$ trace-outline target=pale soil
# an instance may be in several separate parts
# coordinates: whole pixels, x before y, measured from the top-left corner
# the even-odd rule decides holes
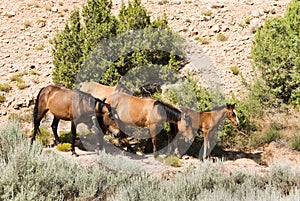
[[[240,72],[247,81],[251,81],[254,76],[251,55],[251,47],[254,34],[252,30],[261,25],[266,17],[283,16],[288,0],[236,0],[232,1],[218,0],[171,0],[167,1],[159,0],[142,0],[143,4],[154,18],[166,13],[170,27],[183,36],[192,39],[199,37],[209,39],[209,44],[205,45],[199,43],[199,47],[211,58],[222,83],[222,87],[226,95],[234,94],[242,100],[245,91],[241,77],[234,75],[230,69],[231,66],[238,66]],[[52,83],[51,74],[53,68],[51,50],[52,50],[51,39],[57,31],[62,29],[67,21],[70,12],[73,8],[82,5],[84,1],[78,0],[53,1],[43,0],[38,1],[26,0],[22,1],[12,0],[2,0],[0,6],[0,42],[1,46],[0,53],[0,84],[8,83],[14,88],[8,93],[0,92],[6,97],[6,101],[0,104],[0,125],[4,125],[10,115],[14,113],[24,115],[30,123],[31,117],[32,103],[40,88]],[[257,172],[265,171],[274,163],[289,163],[296,167],[300,167],[300,157],[299,152],[291,151],[285,146],[281,146],[277,143],[272,143],[261,149],[258,156],[266,164],[260,165],[253,158],[241,155],[225,161],[224,165],[229,172],[237,168]],[[148,172],[165,172],[176,170],[179,168],[168,167],[154,160],[152,156],[140,162],[149,168]],[[18,90],[15,82],[10,81],[10,77],[18,72],[28,72],[22,76],[29,88]],[[196,164],[202,161],[189,157],[181,160],[185,164]],[[113,11],[115,14],[122,4],[120,0],[113,0]],[[217,40],[218,32],[227,35],[229,40],[222,42]],[[88,162],[90,158],[83,153],[79,158]],[[210,17],[204,17],[203,13],[209,9],[212,13]],[[24,123],[24,128],[30,130],[33,125]],[[245,24],[247,18],[251,19],[250,25]]]

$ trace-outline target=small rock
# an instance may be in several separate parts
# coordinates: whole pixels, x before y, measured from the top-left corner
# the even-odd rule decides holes
[[[248,2],[249,1],[246,2],[245,3],[245,4],[250,5],[254,5],[254,2],[250,2],[252,1]]]
[[[230,30],[229,29],[229,28],[226,24],[222,24],[221,26],[221,30],[224,31]]]
[[[58,8],[54,6],[52,8],[51,6],[51,11],[54,12],[58,12]]]
[[[10,11],[4,14],[9,17],[13,17],[17,14],[13,11]]]
[[[249,36],[243,36],[242,39],[242,41],[248,40],[249,38]]]
[[[218,32],[220,32],[220,26],[217,24],[212,26],[212,30],[217,33]]]
[[[224,4],[212,4],[210,7],[214,9],[223,8],[224,8]]]
[[[171,3],[172,4],[176,4],[177,5],[181,4],[181,0],[171,0],[170,4]]]
[[[259,12],[258,11],[254,11],[254,13],[253,11],[251,15],[254,17],[259,17]]]

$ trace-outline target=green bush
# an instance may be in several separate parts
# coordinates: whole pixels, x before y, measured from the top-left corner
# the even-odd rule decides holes
[[[275,141],[279,139],[280,139],[280,131],[282,128],[280,127],[282,126],[276,123],[272,123],[269,129],[266,133],[264,137],[264,141],[265,143],[269,143],[273,141]]]
[[[64,152],[67,152],[71,150],[71,144],[69,143],[61,143],[56,146],[57,150]]]
[[[64,132],[60,132],[59,139],[61,144],[62,143],[71,143],[72,139],[72,136],[71,131],[62,131]]]
[[[111,13],[112,3],[110,0],[90,0],[83,6],[81,16],[79,10],[72,11],[69,22],[62,31],[57,34],[54,38],[53,59],[53,63],[55,67],[53,71],[53,79],[54,83],[63,85],[72,88],[76,85],[75,81],[94,81],[109,85],[113,85],[117,83],[121,76],[125,75],[129,70],[146,65],[150,66],[154,64],[156,65],[169,67],[178,71],[178,62],[181,58],[174,55],[180,55],[177,45],[180,41],[177,36],[170,31],[160,31],[164,29],[168,30],[166,16],[151,21],[146,9],[141,4],[141,0],[135,0],[127,4],[127,7],[123,2],[117,18]],[[139,30],[133,38],[132,31]]]
[[[292,0],[288,6],[284,18],[275,18],[266,20],[264,26],[257,31],[254,40],[254,44],[252,47],[252,56],[257,67],[261,70],[263,78],[264,78],[271,91],[274,95],[285,103],[291,103],[299,107],[300,107],[300,45],[299,47],[300,39],[300,25],[299,21],[300,3],[298,0]]]

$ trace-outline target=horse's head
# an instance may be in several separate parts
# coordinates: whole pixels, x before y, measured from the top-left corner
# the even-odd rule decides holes
[[[100,101],[99,104],[98,110],[97,112],[101,114],[102,118],[103,125],[108,128],[108,130],[114,134],[115,135],[119,135],[120,131],[121,132],[116,122],[117,121],[119,120],[119,117],[115,110],[115,108],[113,108],[108,104],[104,102],[105,100],[104,101]]]
[[[191,119],[187,114],[183,113],[182,112],[181,119],[178,123],[178,127],[179,133],[180,131],[183,137],[184,137],[186,142],[188,143],[192,143],[194,141],[194,137],[192,127],[192,121]]]
[[[229,120],[236,126],[240,125],[239,124],[239,121],[236,110],[235,109],[235,104],[227,104],[226,109],[226,115]]]

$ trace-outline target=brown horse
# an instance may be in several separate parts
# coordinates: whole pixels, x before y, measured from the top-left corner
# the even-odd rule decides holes
[[[116,93],[107,98],[107,101],[111,106],[115,108],[120,120],[121,124],[130,125],[141,127],[149,127],[150,133],[152,140],[154,156],[156,157],[158,155],[157,151],[156,142],[156,136],[158,128],[165,122],[169,122],[176,125],[178,130],[185,139],[186,142],[193,142],[194,138],[192,130],[192,123],[190,117],[176,108],[151,98],[141,98],[133,96],[123,93]],[[122,131],[122,125],[121,128]]]
[[[239,122],[236,111],[235,110],[235,104],[231,105],[228,105],[215,108],[214,109],[209,111],[199,112],[192,110],[191,109],[182,107],[181,110],[186,113],[191,117],[192,121],[192,125],[193,129],[197,129],[197,131],[199,131],[203,132],[204,136],[204,148],[203,159],[205,158],[207,153],[207,149],[210,149],[210,141],[207,139],[216,132],[220,123],[227,117],[236,127],[239,123]]]
[[[110,86],[104,85],[94,82],[84,82],[79,84],[79,90],[90,94],[93,96],[102,100],[109,97],[110,96],[115,93],[121,92],[130,94],[130,91],[120,84],[119,84],[115,86]]]
[[[77,90],[73,90],[60,86],[50,85],[41,89],[37,97],[36,102],[34,108],[33,118],[34,124],[34,131],[31,143],[35,140],[36,134],[39,130],[40,121],[49,110],[54,116],[54,118],[51,126],[55,139],[55,144],[59,143],[59,138],[57,133],[57,129],[60,119],[68,121],[71,121],[72,144],[71,148],[72,154],[78,156],[75,151],[76,125],[80,123],[85,123],[90,126],[93,122],[93,129],[98,135],[98,144],[100,149],[102,149],[103,135],[102,130],[104,133],[108,129],[115,133],[120,132],[111,114],[112,110],[110,106],[103,101],[96,99],[89,94]],[[94,120],[97,119],[99,124]],[[119,117],[113,115],[117,118]]]

